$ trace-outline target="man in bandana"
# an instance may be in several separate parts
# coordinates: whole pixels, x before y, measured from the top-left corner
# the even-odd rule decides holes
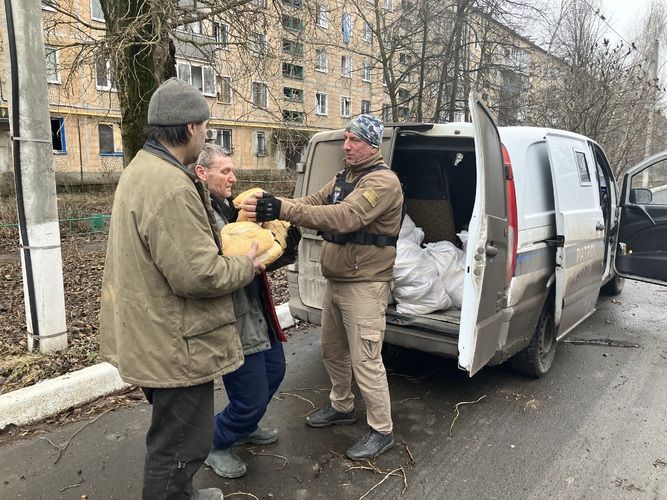
[[[322,357],[332,384],[328,406],[307,417],[307,424],[313,427],[352,424],[357,420],[354,414],[354,395],[351,388],[353,375],[360,389],[367,411],[368,431],[346,453],[350,459],[363,460],[373,458],[394,446],[389,391],[381,351],[385,328],[385,313],[390,294],[390,284],[396,252],[396,243],[402,220],[403,195],[399,179],[385,164],[380,150],[383,134],[383,124],[373,115],[361,115],[350,121],[345,130],[343,146],[345,168],[318,192],[305,197],[291,200],[268,195],[247,201],[242,208],[249,212],[251,220],[263,221],[277,219],[286,220],[296,225],[321,231],[324,240],[321,255],[322,272],[327,281],[322,313]]]

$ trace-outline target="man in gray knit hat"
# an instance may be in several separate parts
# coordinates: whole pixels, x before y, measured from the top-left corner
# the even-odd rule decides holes
[[[195,161],[205,142],[205,133],[210,113],[206,100],[198,90],[182,80],[172,78],[163,83],[151,97],[148,111],[149,139],[123,172],[117,186],[112,212],[101,297],[100,324],[102,357],[117,367],[124,381],[141,387],[152,406],[152,421],[146,437],[147,451],[144,470],[142,499],[223,499],[223,493],[216,488],[194,491],[191,479],[207,458],[213,434],[213,380],[238,368],[243,362],[242,347],[234,325],[235,318],[231,293],[250,283],[265,267],[255,259],[256,245],[245,256],[227,257],[222,255],[208,190],[185,165]]]
[[[322,330],[321,347],[324,364],[332,384],[329,405],[306,418],[307,424],[312,427],[351,424],[356,421],[351,383],[354,376],[366,405],[368,430],[345,454],[353,460],[371,459],[394,446],[390,399],[385,368],[382,361],[381,350],[385,328],[385,311],[390,295],[390,284],[396,252],[396,243],[402,220],[403,195],[399,179],[385,164],[380,150],[383,136],[383,122],[371,115],[360,115],[349,122],[343,134],[344,169],[318,192],[305,197],[291,200],[269,196],[247,201],[243,208],[250,213],[250,220],[264,221],[277,218],[304,227],[321,231],[324,240],[321,252],[321,266],[327,285],[322,308]]]

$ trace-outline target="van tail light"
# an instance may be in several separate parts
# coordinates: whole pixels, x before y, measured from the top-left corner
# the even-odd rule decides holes
[[[511,279],[514,274],[516,265],[518,235],[517,204],[515,186],[510,158],[504,144],[502,147],[502,153],[505,182],[505,194],[507,221],[508,239],[508,254],[506,272],[506,282],[508,286]]]

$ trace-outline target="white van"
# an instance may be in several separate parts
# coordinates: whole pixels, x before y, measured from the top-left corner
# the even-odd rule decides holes
[[[457,358],[460,367],[473,375],[483,367],[509,360],[518,372],[541,377],[552,365],[557,342],[593,313],[601,289],[615,295],[623,288],[623,277],[664,284],[667,279],[667,152],[646,160],[625,175],[619,196],[611,169],[600,146],[584,136],[560,130],[525,127],[497,127],[488,109],[471,93],[472,123],[424,124],[387,124],[381,149],[386,162],[396,172],[404,186],[408,215],[425,233],[424,242],[447,240],[457,242],[456,232],[468,229],[462,307],[416,316],[398,313],[392,304],[387,309],[386,343]],[[319,325],[325,284],[319,262],[321,239],[314,231],[304,229],[298,262],[288,270],[291,315]],[[295,198],[316,192],[341,169],[343,130],[317,133],[309,144],[304,164],[299,164]]]

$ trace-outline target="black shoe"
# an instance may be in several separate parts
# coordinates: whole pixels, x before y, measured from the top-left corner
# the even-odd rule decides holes
[[[325,408],[317,410],[316,412],[306,418],[307,424],[312,427],[324,427],[332,425],[349,425],[357,421],[353,411],[346,413],[337,411],[330,405]]]
[[[392,433],[384,434],[369,428],[369,432],[360,439],[350,448],[346,452],[346,456],[353,460],[364,460],[373,458],[390,449],[396,444]]]

